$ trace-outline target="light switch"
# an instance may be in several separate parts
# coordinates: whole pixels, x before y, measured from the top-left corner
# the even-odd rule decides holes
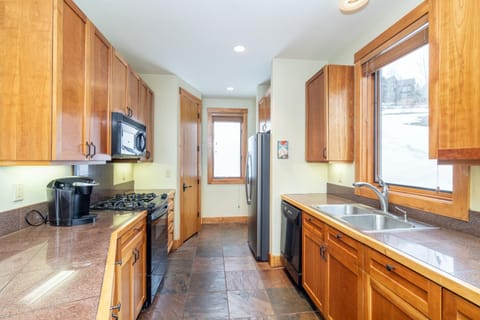
[[[15,184],[14,186],[14,190],[13,201],[15,202],[19,201],[23,201],[24,199],[24,185],[22,184]]]

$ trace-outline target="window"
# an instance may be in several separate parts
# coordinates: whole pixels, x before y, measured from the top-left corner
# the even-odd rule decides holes
[[[390,186],[390,199],[393,203],[467,220],[468,216],[468,169],[461,165],[438,164],[435,159],[429,159],[429,76],[428,11],[428,6],[421,5],[361,50],[355,55],[356,81],[358,89],[356,107],[356,149],[355,162],[356,180],[376,183],[380,177]],[[356,188],[355,193],[364,196],[375,197],[367,188]]]
[[[247,137],[247,109],[229,108],[208,108],[208,140],[208,183],[213,184],[217,183],[234,184],[241,184],[244,180],[245,160]]]

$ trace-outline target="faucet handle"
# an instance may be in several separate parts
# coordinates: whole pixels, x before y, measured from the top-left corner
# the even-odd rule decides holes
[[[381,188],[382,186],[382,192],[386,192],[388,191],[388,187],[387,183],[385,183],[383,179],[379,177],[378,178],[378,183]]]

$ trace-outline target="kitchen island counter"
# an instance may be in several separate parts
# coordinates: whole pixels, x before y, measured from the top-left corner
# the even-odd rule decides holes
[[[426,230],[390,231],[386,232],[365,233],[357,230],[338,220],[316,210],[311,206],[321,204],[333,204],[350,203],[354,202],[340,197],[324,194],[290,194],[282,195],[282,199],[287,201],[367,246],[397,261],[421,274],[429,279],[480,306],[480,238],[467,234],[442,228]]]
[[[47,224],[36,227],[29,227],[0,238],[0,319],[95,319],[100,299],[112,234],[126,226],[144,213],[128,211],[121,212],[107,211],[96,211],[97,217],[95,223],[70,227],[55,227]]]

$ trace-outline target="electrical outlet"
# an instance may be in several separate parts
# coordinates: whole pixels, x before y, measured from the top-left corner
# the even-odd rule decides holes
[[[24,199],[24,185],[22,184],[15,184],[14,187],[13,201],[15,202],[19,201],[23,201]]]

